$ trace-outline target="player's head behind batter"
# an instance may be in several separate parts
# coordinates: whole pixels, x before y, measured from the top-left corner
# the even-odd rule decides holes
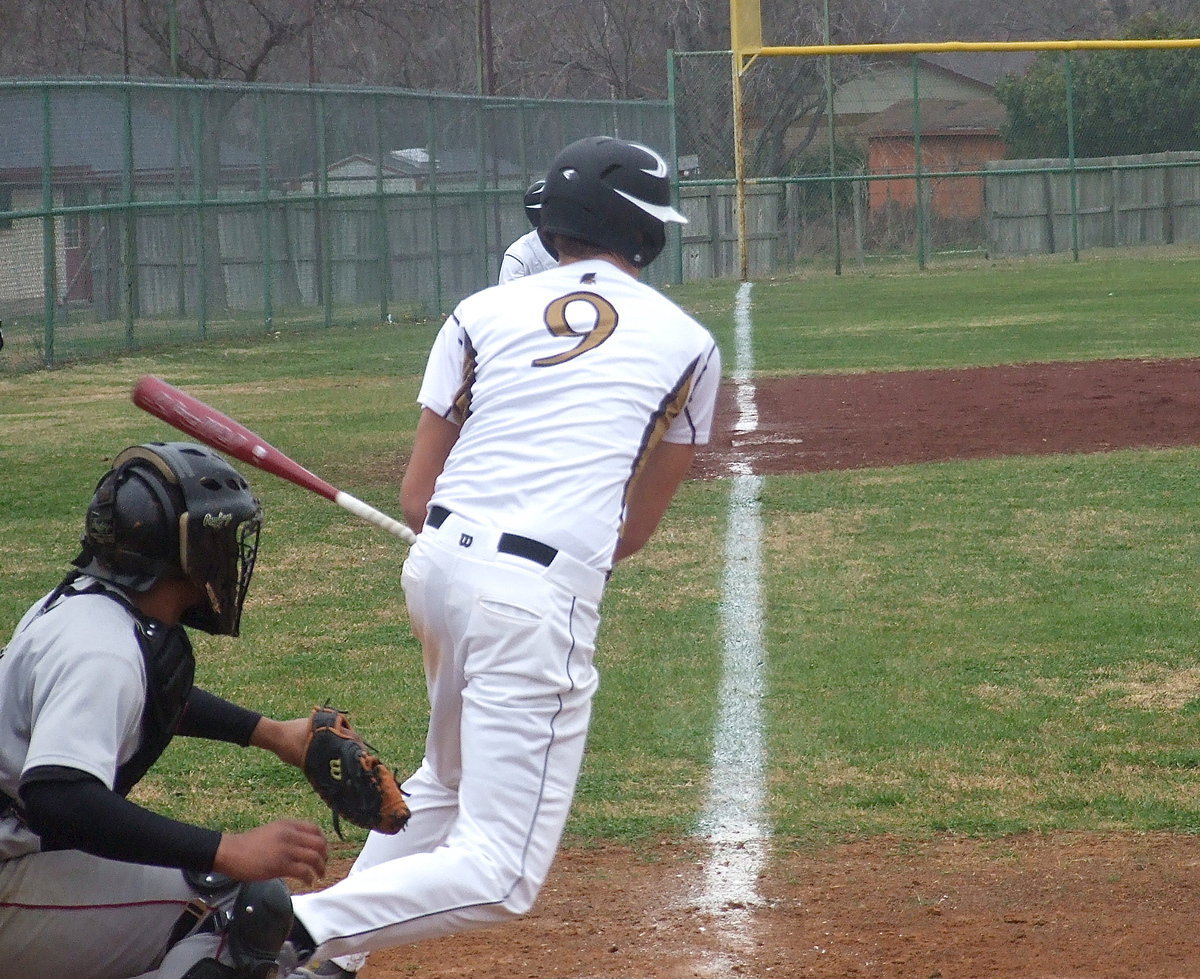
[[[532,183],[525,193],[523,199],[523,204],[526,215],[531,225],[534,229],[539,228],[542,203],[542,196],[546,182],[543,178]]]
[[[687,219],[670,205],[671,184],[668,164],[657,152],[641,144],[603,136],[591,136],[570,144],[559,153],[549,169],[543,191],[539,230],[548,237],[561,236],[622,257],[638,269],[648,266],[666,246],[666,223],[687,223]]]
[[[183,578],[195,585],[200,600],[183,613],[180,623],[214,634],[238,636],[243,606],[256,558],[263,511],[245,479],[221,457],[202,445],[182,442],[153,442],[127,448],[114,459],[111,469],[100,479],[87,509],[81,552],[73,563],[85,574],[135,592],[146,592],[164,578]]]

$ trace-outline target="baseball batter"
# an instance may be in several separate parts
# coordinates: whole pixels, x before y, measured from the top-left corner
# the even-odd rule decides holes
[[[538,228],[540,221],[542,194],[546,181],[540,180],[530,186],[524,196],[524,209],[533,229],[513,242],[506,251],[502,259],[498,280],[499,285],[517,278],[534,274],[557,266],[558,260],[547,248]]]
[[[651,536],[710,429],[721,363],[712,336],[692,318],[637,277],[665,246],[665,223],[685,220],[669,203],[668,164],[650,148],[614,139],[593,136],[565,147],[547,174],[540,226],[560,254],[560,266],[470,296],[450,316],[433,345],[419,396],[422,411],[401,494],[406,520],[421,531],[403,566],[402,582],[414,630],[423,646],[431,715],[423,764],[405,785],[413,815],[406,831],[392,838],[371,833],[349,877],[329,888],[295,898],[300,960],[315,949],[310,965],[293,976],[344,975],[362,965],[360,953],[505,921],[530,909],[551,867],[576,786],[598,676],[593,660],[601,597],[613,563],[638,550]]]
[[[324,872],[327,844],[317,825],[284,819],[241,833],[222,833],[161,816],[125,798],[177,733],[265,748],[294,765],[302,760],[308,721],[274,721],[193,686],[194,660],[185,626],[236,637],[256,553],[262,511],[244,479],[213,451],[189,443],[154,443],[129,448],[118,455],[91,497],[75,571],[26,612],[0,656],[0,973],[25,979],[158,977],[162,979],[258,979],[273,965],[293,919],[285,875],[310,883]]]

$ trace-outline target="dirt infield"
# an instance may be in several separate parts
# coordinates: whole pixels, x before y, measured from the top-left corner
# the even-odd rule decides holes
[[[712,447],[697,462],[701,476],[727,475],[730,459],[739,459],[756,472],[817,471],[1020,454],[1103,451],[1121,447],[1191,445],[1200,439],[1200,359],[1182,360],[1126,360],[952,370],[804,376],[768,380],[757,383],[758,428],[753,434],[734,435],[731,422],[735,409],[732,390],[723,390],[718,430]]]
[[[565,849],[532,914],[502,928],[376,953],[362,979],[690,979],[702,977],[885,977],[889,979],[1160,979],[1200,976],[1200,840],[1187,835],[1021,835],[991,842],[949,838],[917,844],[885,838],[847,843],[818,853],[776,854],[762,883],[763,907],[733,910],[752,915],[750,948],[723,948],[718,923],[692,906],[704,853],[697,840],[666,841],[639,854],[617,848]],[[1126,361],[946,371],[788,378],[758,382],[758,431],[734,436],[732,392],[722,393],[716,439],[697,464],[700,477],[727,476],[735,459],[759,472],[814,471],[962,458],[1200,444],[1200,360]]]

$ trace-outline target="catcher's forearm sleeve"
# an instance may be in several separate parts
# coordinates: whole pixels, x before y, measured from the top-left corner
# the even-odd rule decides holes
[[[21,786],[20,793],[28,826],[41,837],[43,850],[77,849],[104,858],[126,862],[201,871],[211,871],[221,837],[219,832],[178,822],[145,809],[112,792],[97,779],[83,772],[72,772],[74,777],[63,779],[47,778],[53,771],[33,769]]]
[[[194,687],[191,692],[177,734],[233,743],[245,747],[249,745],[251,737],[262,715],[233,703],[207,691]]]

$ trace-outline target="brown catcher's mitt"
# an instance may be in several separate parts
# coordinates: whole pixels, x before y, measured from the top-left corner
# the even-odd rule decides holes
[[[310,729],[303,767],[306,777],[318,795],[332,810],[335,831],[341,836],[340,819],[344,819],[360,827],[388,834],[398,833],[407,824],[410,812],[398,779],[351,725],[345,712],[327,705],[315,707],[310,715]]]

